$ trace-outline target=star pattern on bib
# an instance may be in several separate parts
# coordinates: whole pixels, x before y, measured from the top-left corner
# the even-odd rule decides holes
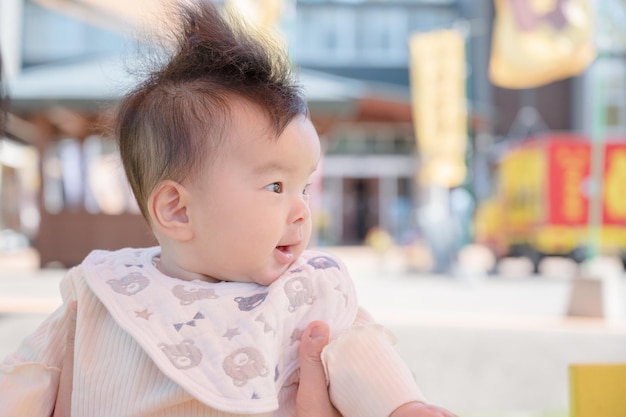
[[[150,316],[154,313],[149,312],[147,308],[141,311],[135,311],[135,314],[137,318],[141,318],[147,320],[149,320]]]
[[[231,327],[233,328],[228,328],[226,332],[221,336],[227,338],[229,339],[227,340],[231,340],[236,336],[240,334],[240,331],[238,327]]]

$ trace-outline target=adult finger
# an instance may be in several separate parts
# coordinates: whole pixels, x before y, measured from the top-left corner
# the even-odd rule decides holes
[[[323,364],[321,360],[321,355],[322,349],[329,343],[329,328],[326,323],[319,321],[314,321],[308,325],[302,336],[299,353],[300,363],[300,381],[296,401],[297,413],[297,417],[341,417],[340,413],[335,409],[329,399],[327,382]]]

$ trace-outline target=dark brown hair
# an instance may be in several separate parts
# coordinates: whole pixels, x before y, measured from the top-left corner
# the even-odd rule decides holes
[[[196,173],[216,157],[226,129],[232,122],[230,108],[233,99],[244,99],[266,114],[271,127],[277,137],[295,116],[308,113],[306,104],[292,75],[292,67],[282,47],[267,37],[234,20],[227,20],[220,9],[209,1],[198,0],[194,2],[180,2],[174,11],[181,21],[174,34],[175,46],[165,63],[148,75],[147,79],[125,96],[118,107],[114,127],[126,175],[144,217],[149,221],[147,201],[154,188],[162,181],[167,179],[180,182]]]

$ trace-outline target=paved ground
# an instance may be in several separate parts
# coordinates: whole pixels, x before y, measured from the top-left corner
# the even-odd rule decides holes
[[[430,400],[452,409],[462,417],[505,417],[567,416],[568,402],[568,366],[573,363],[592,362],[626,362],[626,314],[612,314],[611,319],[575,318],[567,315],[572,287],[570,280],[534,276],[516,279],[493,277],[474,280],[408,273],[396,262],[382,263],[362,250],[336,248],[336,252],[343,258],[352,272],[362,304],[382,323],[394,331],[398,339],[398,349],[409,364],[424,392]],[[0,358],[15,349],[22,337],[32,331],[48,312],[60,304],[57,285],[64,271],[37,271],[33,273],[7,273],[0,270]],[[626,293],[620,277],[620,285],[611,288],[613,299],[626,301]]]

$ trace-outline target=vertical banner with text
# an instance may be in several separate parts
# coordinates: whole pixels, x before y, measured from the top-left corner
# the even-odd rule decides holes
[[[409,38],[410,58],[410,77],[414,125],[421,163],[419,178],[421,185],[435,185],[450,188],[461,185],[465,180],[467,169],[465,163],[465,155],[467,143],[467,111],[465,87],[466,75],[465,48],[465,40],[459,32],[454,30],[440,30],[424,33],[416,33]]]

